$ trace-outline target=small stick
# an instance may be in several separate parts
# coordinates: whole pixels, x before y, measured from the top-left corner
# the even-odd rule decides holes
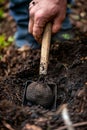
[[[40,67],[39,74],[42,75],[42,74],[45,75],[47,74],[48,63],[49,55],[50,46],[51,36],[51,25],[52,27],[51,23],[48,23],[45,28],[42,41],[41,54]]]
[[[8,129],[10,130],[14,130],[11,126],[11,125],[4,121],[2,121],[3,125]]]
[[[73,124],[71,125],[74,127],[87,126],[87,121],[85,122],[81,122]],[[67,129],[67,126],[62,126],[57,129],[54,130],[63,130]]]
[[[66,125],[68,130],[74,130],[73,125],[72,127],[72,123],[70,119],[68,111],[66,106],[65,104],[62,110],[62,118],[64,119],[65,125]]]

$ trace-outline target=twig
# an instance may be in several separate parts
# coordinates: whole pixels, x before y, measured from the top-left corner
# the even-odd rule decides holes
[[[11,125],[4,121],[2,121],[3,125],[8,129],[10,130],[14,130],[11,126]]]
[[[82,122],[76,123],[71,126],[75,127],[78,127],[87,125],[87,120],[86,122]],[[63,130],[67,129],[67,126],[62,126],[57,129],[54,130]]]
[[[72,127],[72,123],[70,119],[67,107],[67,105],[63,105],[62,113],[62,117],[66,126],[68,130],[74,130],[73,125]]]

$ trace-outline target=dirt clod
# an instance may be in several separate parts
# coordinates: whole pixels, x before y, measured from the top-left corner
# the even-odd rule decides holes
[[[51,88],[47,85],[43,83],[34,82],[30,84],[27,88],[26,95],[26,99],[36,104],[41,105],[45,107],[48,107],[52,104],[53,100],[53,94]]]

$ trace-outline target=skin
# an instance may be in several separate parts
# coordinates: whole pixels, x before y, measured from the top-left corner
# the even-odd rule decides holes
[[[31,2],[29,6],[29,12],[30,16],[29,25],[29,31],[34,37],[38,42],[41,42],[42,35],[44,30],[44,28],[46,24],[46,23],[51,22],[52,24],[52,33],[55,33],[59,31],[61,27],[62,23],[65,18],[66,14],[67,0],[34,0],[34,2]]]

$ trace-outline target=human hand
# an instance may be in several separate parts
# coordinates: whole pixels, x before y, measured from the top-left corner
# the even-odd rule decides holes
[[[52,24],[52,33],[55,33],[60,30],[63,20],[65,19],[66,13],[67,0],[35,0],[31,2],[29,8],[30,19],[29,22],[29,31],[34,37],[38,42],[41,42],[42,35],[44,30],[44,28],[46,24],[46,23],[51,22]]]

